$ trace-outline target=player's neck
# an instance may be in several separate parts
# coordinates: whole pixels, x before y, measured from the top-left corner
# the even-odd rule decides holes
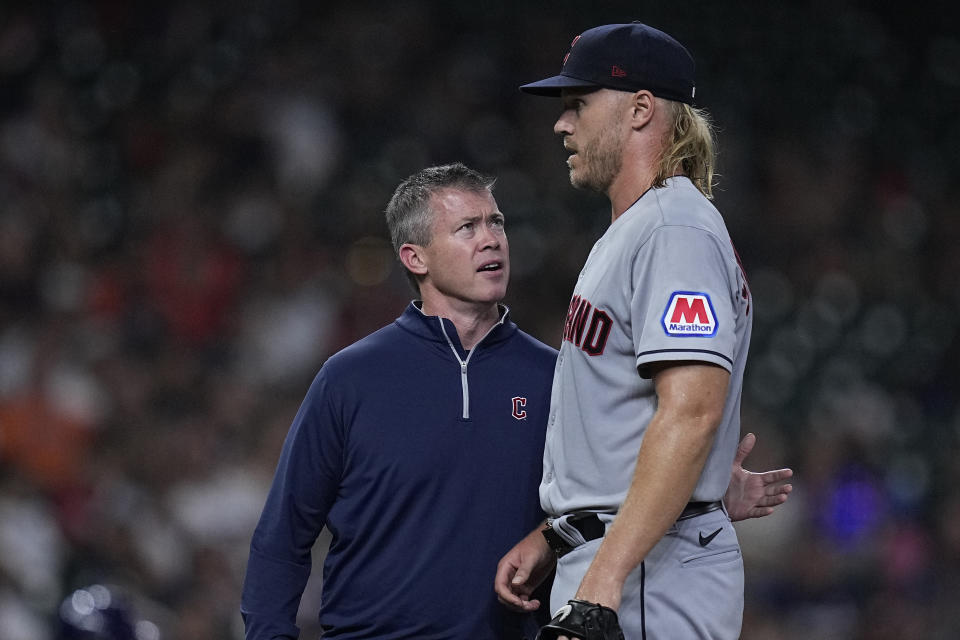
[[[615,221],[641,197],[653,185],[654,177],[653,173],[636,171],[632,172],[621,171],[606,192],[611,204],[611,224]]]
[[[498,321],[500,316],[497,303],[477,303],[452,300],[447,298],[431,299],[424,295],[422,310],[425,315],[438,316],[448,319],[454,324],[461,343],[464,349],[469,351],[477,344]]]
[[[606,191],[611,204],[611,224],[640,198],[655,182],[659,167],[659,156],[661,151],[647,139],[647,135],[633,137],[624,148],[620,170]]]
[[[640,129],[627,139],[621,153],[621,168],[607,189],[607,195],[611,204],[611,224],[653,186],[659,175],[662,155],[666,152],[663,141],[666,135],[666,122],[658,121]],[[678,167],[677,174],[682,173]]]

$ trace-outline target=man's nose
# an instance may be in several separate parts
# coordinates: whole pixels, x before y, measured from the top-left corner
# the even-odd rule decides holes
[[[481,250],[489,248],[499,248],[501,239],[499,234],[489,225],[484,225],[481,240]]]

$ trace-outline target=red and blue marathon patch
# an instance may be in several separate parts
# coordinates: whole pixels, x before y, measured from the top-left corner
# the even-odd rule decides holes
[[[710,297],[706,292],[675,291],[671,295],[662,318],[661,323],[667,335],[673,337],[712,337],[716,334],[718,323]]]

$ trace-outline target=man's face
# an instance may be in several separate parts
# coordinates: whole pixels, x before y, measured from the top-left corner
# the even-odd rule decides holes
[[[563,110],[554,127],[555,133],[562,136],[564,147],[572,152],[567,161],[572,186],[606,193],[621,169],[624,139],[623,132],[622,112],[626,105],[624,99],[628,93],[606,89],[587,92],[570,90],[564,90],[561,95]]]
[[[423,260],[427,267],[427,274],[420,284],[421,293],[426,302],[428,296],[439,295],[451,304],[464,303],[494,304],[504,298],[509,278],[509,249],[504,227],[504,216],[498,209],[496,201],[489,191],[476,192],[447,188],[435,193],[431,202],[433,213],[431,241],[422,250]]]

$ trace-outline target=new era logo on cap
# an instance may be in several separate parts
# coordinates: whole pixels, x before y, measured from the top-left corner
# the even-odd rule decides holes
[[[672,293],[661,321],[663,327],[667,335],[674,337],[711,337],[716,334],[717,324],[716,316],[709,295],[701,292],[695,292],[678,291]]]

